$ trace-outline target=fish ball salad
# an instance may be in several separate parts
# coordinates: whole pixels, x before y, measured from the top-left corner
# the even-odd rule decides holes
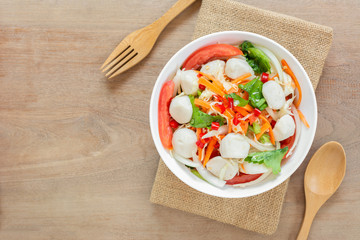
[[[177,71],[174,77],[163,84],[160,92],[158,106],[158,119],[159,135],[164,148],[168,149],[172,157],[182,164],[188,167],[189,171],[210,184],[220,187],[227,185],[235,187],[245,187],[260,182],[271,174],[280,174],[282,164],[293,152],[298,142],[301,131],[300,123],[310,127],[299,108],[302,98],[302,94],[299,82],[286,61],[277,57],[270,49],[255,45],[247,40],[238,45],[220,44],[214,44],[199,49],[191,54]]]

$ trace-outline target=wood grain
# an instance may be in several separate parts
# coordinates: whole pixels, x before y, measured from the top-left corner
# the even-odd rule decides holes
[[[347,172],[343,183],[337,192],[320,210],[313,224],[309,239],[358,239],[360,235],[360,193],[359,188],[360,170],[358,162],[360,138],[359,75],[360,52],[358,42],[360,38],[360,2],[356,0],[342,1],[305,0],[285,2],[278,0],[263,1],[257,0],[243,0],[244,3],[298,17],[334,28],[334,41],[316,92],[319,110],[319,122],[314,144],[305,162],[291,179],[286,197],[278,231],[272,236],[268,237],[249,232],[198,216],[151,204],[149,198],[159,156],[152,142],[148,120],[148,108],[152,87],[162,67],[175,52],[191,40],[200,2],[195,3],[173,21],[163,32],[150,55],[134,68],[108,82],[99,70],[101,64],[121,39],[131,32],[152,22],[164,13],[176,1],[152,1],[78,0],[38,1],[2,0],[0,6],[0,239],[251,239],[295,239],[302,220],[304,208],[303,175],[308,161],[317,148],[327,141],[334,140],[343,144],[347,155]]]

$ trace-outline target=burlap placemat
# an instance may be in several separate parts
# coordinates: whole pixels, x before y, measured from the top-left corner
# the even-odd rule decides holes
[[[308,22],[289,16],[256,8],[237,2],[226,0],[203,0],[194,34],[194,39],[204,35],[219,31],[232,30],[248,31],[260,34],[275,40],[289,50],[300,62],[308,73],[314,88],[317,86],[325,60],[332,42],[332,29],[327,27]],[[276,231],[279,221],[282,206],[289,179],[277,187],[265,193],[253,197],[238,199],[227,199],[206,195],[193,189],[182,182],[160,161],[150,199],[151,202],[203,216],[245,229],[263,234],[271,234]]]

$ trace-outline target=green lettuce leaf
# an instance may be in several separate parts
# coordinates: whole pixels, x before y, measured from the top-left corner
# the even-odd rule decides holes
[[[245,161],[252,163],[259,164],[263,164],[267,167],[272,169],[273,173],[276,174],[280,173],[281,169],[281,162],[288,150],[288,147],[287,147],[280,149],[271,151],[259,152],[252,153],[248,155],[249,156],[245,158]]]
[[[259,124],[260,123],[254,122],[252,126],[253,127],[253,131],[255,134],[259,134],[261,132],[261,128]]]
[[[262,144],[269,143],[271,142],[270,137],[268,133],[264,133],[260,138],[259,140]]]
[[[225,119],[219,115],[215,116],[210,115],[203,112],[194,104],[194,96],[190,95],[189,96],[193,108],[193,112],[192,117],[190,121],[190,125],[193,127],[198,128],[203,128],[210,127],[212,122],[219,122],[220,126],[224,125]]]
[[[226,94],[225,97],[228,98],[229,98],[229,97],[234,99],[234,101],[238,101],[238,104],[236,106],[244,107],[245,106],[248,104],[248,100],[246,100],[241,97],[235,93],[230,93],[232,94]]]
[[[206,181],[199,173],[195,168],[192,168],[190,171],[196,176],[201,179],[205,181]]]
[[[249,93],[249,99],[250,105],[262,111],[263,110],[268,106],[264,97],[263,98],[262,89],[263,85],[262,80],[261,82],[259,78],[256,78],[246,84],[245,85],[239,84],[239,88]]]
[[[261,50],[255,47],[251,42],[245,41],[240,45],[241,50],[242,50],[247,61],[249,65],[253,68],[254,72],[260,74],[264,72],[270,72],[271,67],[270,64],[270,60],[265,53]]]

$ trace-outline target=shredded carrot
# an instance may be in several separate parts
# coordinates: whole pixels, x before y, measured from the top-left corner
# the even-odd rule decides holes
[[[285,60],[286,59],[282,59],[281,62],[282,63],[284,72],[291,76],[295,84],[297,89],[298,89],[298,94],[299,92],[298,98],[296,102],[294,102],[295,107],[298,107],[300,105],[302,98],[302,93],[300,85],[296,77]]]
[[[301,111],[297,109],[298,114],[301,120],[307,128],[311,128],[310,127],[305,117]]]
[[[243,107],[243,108],[249,112],[252,112],[254,110],[253,107],[252,107],[248,104]]]
[[[260,117],[264,122],[269,124],[271,126],[269,121],[262,115],[259,115],[259,119]]]
[[[216,137],[212,137],[209,143],[205,153],[203,165],[205,167],[210,158],[211,155],[214,149],[214,145],[216,144],[217,140],[217,138]]]
[[[228,90],[226,91],[225,89],[226,94],[229,94],[238,92],[239,88],[235,85],[236,86],[232,87]]]
[[[268,128],[271,127],[269,123],[268,122],[264,122],[266,123],[261,126],[261,130],[259,134],[256,134],[256,139],[259,140],[260,138],[266,131],[266,130],[270,129]]]
[[[238,84],[242,83],[243,80],[245,80],[251,76],[251,73],[247,73],[237,78],[230,83],[236,84]]]
[[[278,73],[271,78],[268,80],[274,80],[276,78],[274,77],[279,77]]]
[[[214,81],[215,79],[212,75],[208,74],[195,70],[195,72],[199,74],[204,76],[210,80]]]
[[[273,131],[270,123],[264,116],[260,115],[259,116],[269,127],[269,132],[270,140],[273,145],[275,145],[275,139]]]
[[[242,97],[244,98],[242,99],[248,100],[249,98],[249,94],[246,92],[244,92]]]
[[[244,173],[246,173],[245,169],[242,163],[241,162],[240,166]]]
[[[198,151],[198,155],[199,161],[201,161],[202,155],[202,150],[199,146],[197,149]],[[196,131],[197,138],[199,141],[200,138],[201,128],[197,128]]]
[[[202,75],[204,76],[213,82],[213,84],[217,86],[217,87],[223,91],[225,91],[223,84],[218,80],[212,76],[213,75],[208,74],[198,71],[196,71],[197,73]]]
[[[245,85],[252,80],[247,79],[245,80],[244,80],[239,84],[244,85]]]
[[[240,124],[240,126],[245,134],[246,134],[248,129],[249,123],[249,122],[247,119],[246,121],[242,121]]]
[[[222,140],[225,136],[226,135],[219,135],[218,137]]]
[[[215,93],[221,96],[222,98],[225,94],[224,91],[222,91],[219,87],[212,83],[208,80],[202,77],[198,80],[198,83],[203,85],[208,88]]]
[[[195,105],[200,106],[205,109],[210,109],[210,103],[207,102],[199,99],[197,98],[195,98],[194,103]]]
[[[229,108],[225,111],[228,111],[230,114],[232,118],[233,118],[235,114],[233,110]]]
[[[232,122],[233,116],[230,112],[228,108],[224,113],[225,115],[228,119],[228,133],[231,133],[232,131]]]
[[[242,107],[235,106],[234,109],[235,111],[239,113],[243,116],[246,116],[250,113],[248,112]]]
[[[269,132],[270,140],[273,145],[275,145],[275,139],[273,131],[271,125],[269,128]]]
[[[214,81],[213,79],[213,84],[214,84],[220,89],[225,92],[226,92],[226,91],[223,85],[220,81],[215,79]]]

